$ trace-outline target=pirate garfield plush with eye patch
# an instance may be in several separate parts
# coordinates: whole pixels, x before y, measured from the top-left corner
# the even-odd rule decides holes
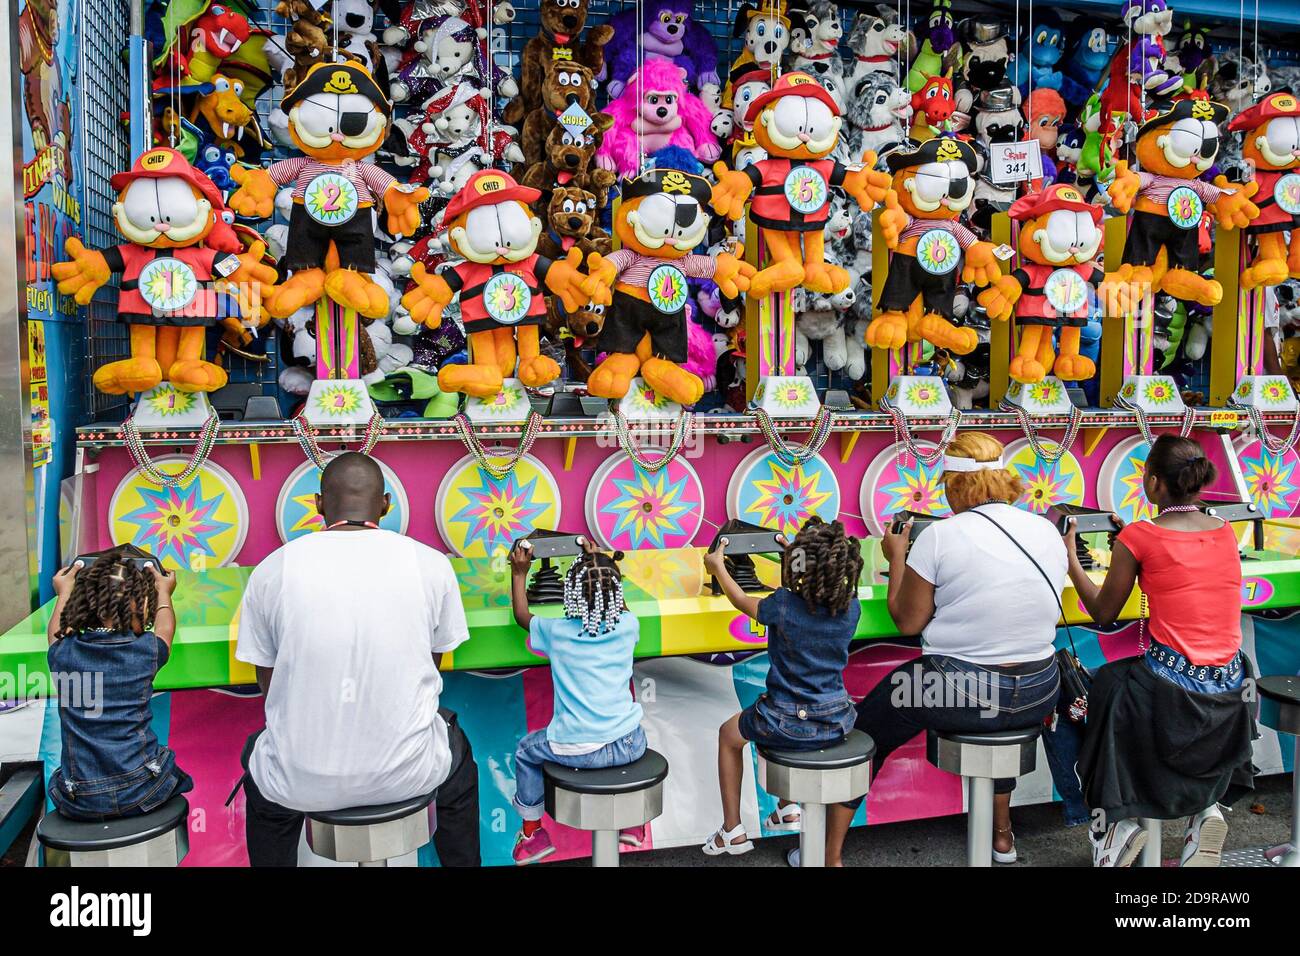
[[[1231,188],[1222,175],[1212,185],[1198,178],[1213,165],[1219,149],[1219,126],[1229,114],[1226,106],[1201,99],[1177,100],[1172,109],[1147,121],[1139,130],[1134,148],[1142,172],[1131,171],[1123,160],[1116,164],[1116,176],[1109,190],[1113,206],[1122,213],[1130,213],[1130,226],[1121,266],[1113,278],[1119,283],[1147,286],[1180,299],[1211,307],[1221,301],[1224,292],[1219,282],[1199,275],[1198,233],[1207,205],[1225,228],[1244,228],[1259,216],[1259,209],[1251,200],[1259,188],[1258,181]]]
[[[1241,286],[1248,290],[1261,285],[1272,287],[1290,278],[1300,278],[1300,125],[1300,99],[1292,92],[1280,92],[1270,95],[1232,119],[1228,130],[1243,132],[1242,156],[1254,163],[1254,179],[1259,185],[1254,201],[1261,215],[1250,223],[1247,232],[1258,240],[1258,254],[1242,275]]]
[[[1051,370],[1064,381],[1081,381],[1092,377],[1096,370],[1093,361],[1080,354],[1081,331],[1088,323],[1095,299],[1095,286],[1105,278],[1095,258],[1102,244],[1102,207],[1086,203],[1081,192],[1074,185],[1056,184],[1041,192],[1030,194],[1014,202],[1009,211],[1010,218],[1021,223],[1018,246],[1023,260],[1018,269],[1000,277],[977,298],[991,318],[1006,321],[1014,310],[1020,333],[1019,348],[1009,367],[1010,377],[1022,383],[1038,383]],[[1053,354],[1053,329],[1061,328],[1060,355]]]
[[[590,272],[615,291],[597,347],[609,355],[593,372],[587,382],[589,395],[622,400],[638,372],[655,392],[679,404],[694,404],[704,395],[701,379],[680,366],[687,361],[686,303],[690,295],[686,278],[714,280],[725,296],[733,298],[749,288],[755,269],[736,255],[724,252],[714,257],[691,253],[705,239],[710,221],[705,207],[712,193],[706,179],[672,169],[654,169],[623,185],[621,203],[613,224],[622,248],[603,258],[596,253],[589,257]]]
[[[866,342],[875,348],[895,349],[919,338],[958,354],[970,353],[979,342],[975,329],[952,324],[957,279],[985,286],[1000,274],[992,243],[977,240],[976,235],[956,220],[972,204],[977,160],[974,148],[962,141],[938,137],[909,152],[895,151],[888,155],[887,164],[893,174],[893,184],[880,219],[883,234],[892,253],[887,275],[877,307],[879,312],[867,328]]]
[[[865,152],[860,168],[850,169],[828,157],[837,144],[842,118],[832,95],[809,74],[796,72],[782,75],[771,90],[754,99],[745,122],[752,125],[756,143],[768,156],[739,171],[728,170],[720,161],[714,168],[717,179],[710,201],[715,211],[735,221],[741,218],[750,195],[750,217],[760,229],[772,263],[755,275],[749,293],[758,297],[802,286],[814,292],[833,294],[845,291],[851,280],[846,270],[825,262],[823,232],[830,208],[830,186],[839,186],[857,201],[864,213],[883,200],[889,187],[889,176],[875,171],[875,152]]]
[[[109,395],[148,391],[167,379],[180,392],[210,392],[227,384],[226,370],[203,359],[207,326],[229,319],[259,322],[258,300],[276,279],[276,271],[260,262],[265,245],[254,241],[246,252],[225,217],[229,215],[213,182],[172,148],[153,148],[140,156],[130,171],[116,173],[109,182],[119,195],[111,210],[115,225],[128,242],[103,250],[86,249],[77,237],[68,238],[64,249],[72,260],[51,266],[60,291],[85,306],[113,274],[121,274],[117,319],[130,327],[130,357],[101,366],[94,374],[94,386]]]
[[[386,317],[390,306],[387,292],[368,275],[375,271],[374,208],[381,205],[386,209],[388,231],[398,237],[414,233],[420,222],[419,203],[428,198],[427,188],[408,189],[375,164],[361,162],[383,144],[391,115],[391,105],[366,69],[354,62],[316,64],[283,100],[292,140],[307,156],[279,161],[267,169],[233,168],[232,177],[242,185],[230,198],[230,208],[240,215],[267,218],[273,213],[277,188],[293,183],[294,189],[287,244],[281,268],[294,274],[268,298],[267,309],[273,317],[284,318],[328,293],[335,301],[372,319]],[[326,260],[332,243],[337,251],[339,266],[326,273]]]
[[[539,327],[546,318],[545,289],[560,297],[569,313],[578,311],[592,301],[599,305],[609,304],[609,290],[594,278],[577,271],[582,259],[579,249],[571,248],[565,260],[553,261],[535,252],[542,225],[529,206],[540,198],[540,191],[520,185],[508,174],[492,169],[476,172],[446,207],[443,218],[452,250],[466,261],[437,274],[429,274],[421,262],[414,263],[410,274],[416,285],[401,298],[412,319],[434,329],[441,323],[443,310],[459,292],[461,315],[472,348],[472,363],[444,365],[437,378],[442,391],[461,392],[484,399],[500,394],[505,379],[515,374],[527,387],[541,387],[558,377],[561,369],[551,357],[540,354]]]

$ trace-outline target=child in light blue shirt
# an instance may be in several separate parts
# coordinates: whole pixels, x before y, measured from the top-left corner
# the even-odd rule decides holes
[[[585,553],[573,563],[564,579],[564,618],[545,618],[532,615],[527,600],[527,575],[532,560],[526,542],[519,542],[511,552],[513,613],[518,624],[529,631],[529,649],[550,660],[554,691],[553,716],[548,727],[524,736],[516,751],[516,794],[513,803],[524,821],[512,855],[518,865],[536,862],[555,852],[554,844],[541,822],[544,800],[543,762],[550,761],[574,768],[591,769],[626,765],[642,757],[648,744],[640,725],[643,710],[631,694],[633,654],[639,635],[639,623],[624,604],[618,552],[611,557],[598,551],[589,541],[584,544]],[[643,826],[622,831],[619,841],[638,847],[645,840]]]

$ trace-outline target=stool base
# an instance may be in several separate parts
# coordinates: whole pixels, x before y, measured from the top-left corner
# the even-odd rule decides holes
[[[993,845],[994,779],[985,777],[966,777],[968,799],[967,816],[967,866],[991,868]]]
[[[800,805],[801,817],[801,825],[799,838],[800,858],[800,868],[825,868],[826,818],[826,804],[804,803]]]
[[[1141,822],[1147,834],[1145,844],[1140,854],[1138,862],[1138,867],[1162,867],[1162,847],[1161,820],[1143,818]]]

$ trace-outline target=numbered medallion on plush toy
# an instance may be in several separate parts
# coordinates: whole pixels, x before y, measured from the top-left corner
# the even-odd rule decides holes
[[[805,376],[788,376],[770,375],[760,379],[752,400],[753,406],[763,409],[772,418],[786,418],[809,419],[816,417],[821,407],[812,378]]]
[[[1099,509],[1117,514],[1126,524],[1155,517],[1156,508],[1147,498],[1143,485],[1146,460],[1151,447],[1141,435],[1125,438],[1113,448],[1103,461],[1098,473],[1097,494]]]
[[[826,180],[815,167],[795,165],[789,172],[784,183],[784,194],[792,209],[804,215],[815,213],[823,207],[828,200],[828,192]]]
[[[1300,457],[1293,448],[1279,454],[1273,454],[1257,439],[1239,446],[1236,453],[1248,496],[1264,518],[1283,518],[1292,516],[1300,504]]]
[[[729,518],[740,519],[793,537],[810,516],[816,515],[829,522],[839,516],[841,492],[837,478],[825,459],[817,455],[800,464],[788,464],[769,449],[760,448],[751,453],[739,464],[730,481],[727,494],[727,513]]]
[[[1199,228],[1204,212],[1204,204],[1200,196],[1191,188],[1184,186],[1178,186],[1170,193],[1167,203],[1167,209],[1170,221],[1178,228],[1188,230]]]
[[[468,397],[466,402],[465,413],[472,422],[504,424],[521,423],[527,420],[532,407],[523,383],[519,379],[509,378],[504,380],[501,390],[495,395],[488,398]]]
[[[200,392],[184,392],[176,389],[169,382],[164,382],[141,394],[136,403],[132,419],[133,424],[139,429],[176,429],[200,427],[210,418],[212,411],[207,395]]]
[[[675,314],[681,311],[688,299],[688,290],[686,278],[680,269],[670,264],[663,264],[653,270],[647,282],[647,294],[652,305],[660,312],[666,314]]]
[[[357,379],[315,379],[311,384],[308,396],[302,413],[311,424],[319,426],[329,426],[366,425],[376,412],[364,381]]]
[[[1005,397],[1006,403],[1024,408],[1029,414],[1043,416],[1069,414],[1072,405],[1066,388],[1060,379],[1055,376],[1048,376],[1038,382],[1028,384],[1013,380],[1009,383]]]
[[[1050,305],[1063,315],[1072,315],[1084,306],[1088,299],[1089,287],[1080,274],[1073,269],[1057,269],[1050,274],[1044,284],[1044,294]]]
[[[531,306],[532,294],[524,279],[517,275],[509,272],[501,272],[492,276],[483,287],[483,301],[488,315],[496,321],[504,325],[514,325],[527,315]]]
[[[1003,457],[1006,467],[1019,476],[1024,490],[1016,505],[1039,515],[1058,504],[1083,506],[1085,489],[1082,467],[1072,452],[1067,451],[1053,463],[1041,458],[1026,437],[1007,443]],[[1038,438],[1038,444],[1048,455],[1056,455],[1060,447],[1058,443],[1046,438]]]
[[[156,555],[168,569],[200,570],[234,563],[248,532],[248,505],[237,481],[222,467],[210,461],[200,466],[190,477],[175,485],[159,487],[138,471],[124,476],[110,499],[108,514],[109,533],[115,545],[131,543]],[[183,472],[189,464],[187,457],[176,455],[154,459],[155,468],[172,477]]]
[[[138,281],[138,288],[142,298],[157,316],[171,315],[181,311],[191,304],[199,291],[200,283],[192,267],[180,259],[168,256],[154,259],[141,270]]]
[[[1234,391],[1232,403],[1244,407],[1253,407],[1261,411],[1279,411],[1289,412],[1297,410],[1297,401],[1294,390],[1288,378],[1281,375],[1249,375],[1243,377]]]
[[[356,213],[359,205],[358,189],[347,176],[332,172],[325,172],[314,177],[307,185],[304,192],[303,205],[308,215],[316,222],[328,226],[336,226],[348,223]]]
[[[679,455],[657,472],[648,472],[625,453],[608,458],[597,470],[587,488],[585,507],[587,525],[601,546],[630,552],[645,548],[670,549],[687,547],[694,541],[703,521],[703,487],[698,475],[686,459]]]
[[[922,234],[916,244],[916,260],[926,272],[935,275],[945,275],[955,269],[960,264],[961,248],[955,236],[945,229],[931,229]]]
[[[873,460],[864,474],[860,492],[860,511],[870,533],[875,536],[882,536],[893,514],[902,511],[945,517],[951,514],[942,481],[943,457],[928,465],[909,452],[903,443],[895,443],[881,451]],[[921,454],[929,456],[938,446],[926,441],[914,441],[914,446]]]
[[[1279,178],[1274,189],[1274,199],[1278,207],[1290,215],[1300,215],[1300,174],[1294,173],[1287,173]]]
[[[275,516],[277,531],[283,543],[308,533],[324,529],[324,520],[316,509],[315,496],[320,490],[320,471],[313,462],[304,462],[291,473],[282,485],[277,499]],[[379,521],[380,527],[403,534],[408,530],[409,504],[404,488],[397,476],[388,465],[376,459],[384,478],[384,490],[390,497],[390,509]]]
[[[467,455],[455,464],[442,480],[435,498],[435,516],[440,535],[448,548],[461,557],[484,558],[506,553],[514,541],[538,529],[558,529],[561,516],[561,500],[558,486],[548,467],[531,455],[522,456],[512,471],[498,479],[481,468],[472,455]],[[511,449],[498,447],[485,449],[486,458],[495,465],[504,465],[509,459]]]
[[[1137,409],[1149,414],[1182,414],[1186,409],[1180,392],[1172,377],[1163,375],[1129,375],[1125,380],[1118,395],[1116,404],[1122,407]]]

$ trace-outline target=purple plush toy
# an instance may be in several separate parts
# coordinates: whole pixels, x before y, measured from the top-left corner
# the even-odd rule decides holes
[[[687,83],[697,90],[708,85],[721,86],[716,43],[707,29],[692,20],[692,5],[690,0],[648,0],[643,9],[644,36],[640,38],[645,58],[669,59],[685,70]],[[637,67],[638,23],[636,10],[629,10],[615,16],[610,22],[616,33],[605,49],[605,66],[609,99],[617,99]]]

